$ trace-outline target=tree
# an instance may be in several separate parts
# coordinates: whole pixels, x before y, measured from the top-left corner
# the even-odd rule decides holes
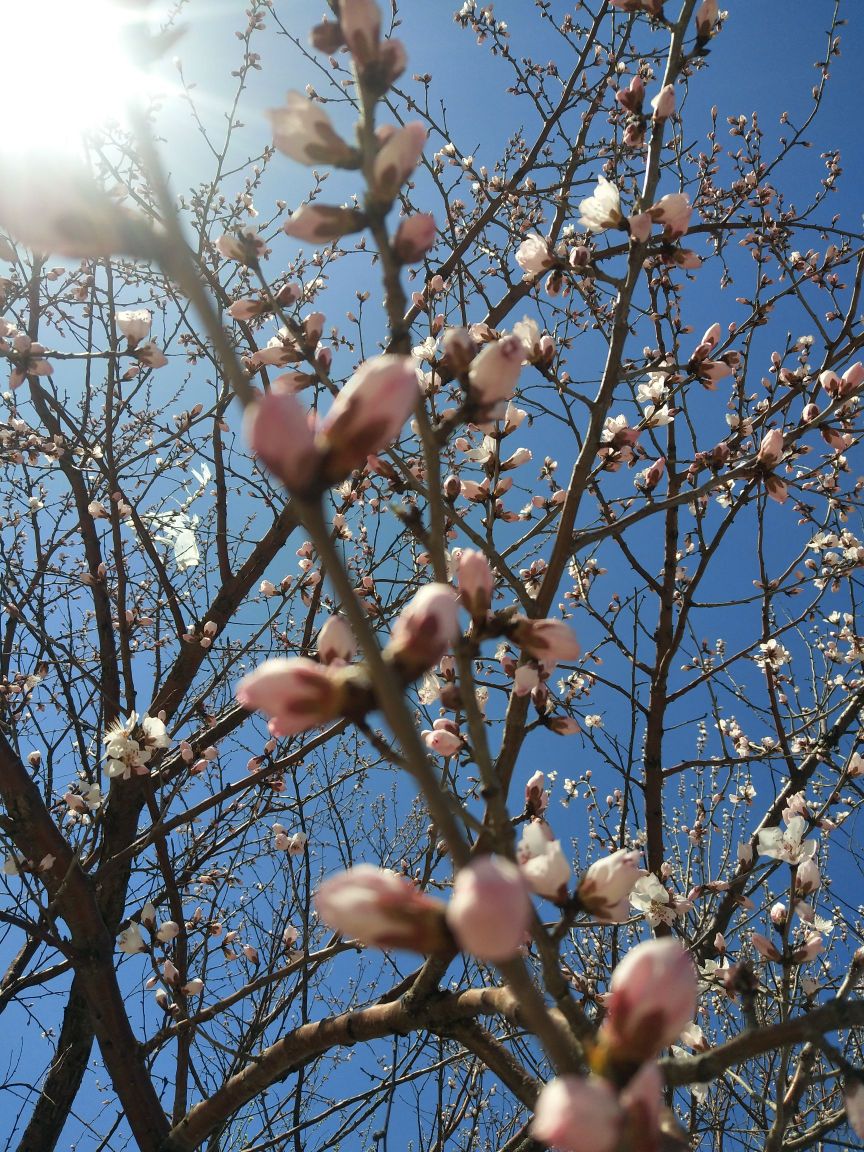
[[[182,93],[200,136],[191,160],[151,106],[87,140],[87,169],[17,156],[0,186],[4,304],[0,343],[10,374],[2,425],[3,644],[0,790],[5,851],[0,1002],[12,1037],[4,1080],[9,1147],[161,1150],[365,1147],[616,1150],[859,1146],[864,1132],[859,875],[855,846],[861,791],[860,477],[863,246],[840,187],[841,156],[820,117],[842,72],[839,5],[827,5],[814,88],[804,75],[775,126],[728,103],[722,80],[749,33],[710,1],[614,0],[513,10],[512,25],[468,0],[444,34],[446,55],[471,52],[465,90],[510,96],[480,142],[473,107],[423,72],[425,10],[342,0],[310,38],[275,5],[252,0],[218,130],[182,64]],[[274,142],[252,116],[263,42],[312,83],[270,113]],[[175,37],[140,3],[129,38],[141,61],[158,70]],[[289,214],[279,190],[312,170]],[[759,19],[789,20],[787,6],[772,0]],[[195,169],[194,188],[176,197],[177,175]]]

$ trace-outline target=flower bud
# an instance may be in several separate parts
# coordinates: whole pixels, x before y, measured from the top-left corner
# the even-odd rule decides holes
[[[328,164],[346,168],[355,168],[359,166],[359,155],[357,150],[347,144],[335,131],[328,115],[320,106],[311,102],[298,92],[291,91],[286,95],[286,107],[268,110],[268,115],[272,125],[274,144],[277,149],[296,161],[309,165]]]
[[[782,459],[784,448],[784,439],[782,429],[773,429],[766,433],[762,440],[757,456],[757,462],[764,468],[769,470],[774,468]]]
[[[639,866],[639,852],[622,849],[605,858],[594,862],[585,873],[578,887],[578,899],[581,907],[600,923],[625,923],[629,918],[629,897],[637,880],[647,873]]]
[[[329,205],[307,204],[297,209],[283,225],[283,231],[293,238],[313,243],[326,243],[363,229],[367,222],[365,214],[359,210]]]
[[[424,953],[439,951],[448,946],[442,904],[417,890],[411,882],[391,871],[361,864],[333,876],[323,882],[315,896],[315,908],[320,919],[331,928],[345,936],[354,938],[369,946],[381,948],[403,948]]]
[[[247,408],[244,418],[246,437],[252,450],[289,490],[296,493],[304,493],[314,490],[317,484],[322,461],[321,456],[315,445],[314,433],[309,422],[309,415],[291,392],[275,387]]]
[[[249,710],[259,710],[270,716],[268,727],[274,737],[287,737],[324,724],[340,716],[346,703],[346,683],[342,670],[328,668],[306,658],[278,658],[267,661],[242,680],[236,690],[236,698],[241,705]]]
[[[397,666],[406,679],[412,680],[437,664],[454,643],[459,633],[457,600],[455,592],[448,584],[433,583],[422,588],[397,618],[384,656]]]
[[[513,396],[525,356],[523,343],[516,335],[509,335],[485,345],[472,361],[468,375],[470,398],[476,406],[482,419],[488,421],[500,418],[506,409],[506,404]]]
[[[402,185],[414,171],[421,157],[427,138],[427,130],[421,122],[417,121],[408,124],[394,132],[387,138],[375,159],[373,167],[372,191],[377,200],[389,202],[394,199]]]
[[[682,236],[687,232],[692,211],[688,195],[684,193],[673,193],[664,196],[648,210],[653,220],[664,225],[666,234],[671,238],[676,238]]]
[[[554,258],[550,252],[548,243],[542,236],[536,233],[532,233],[523,240],[516,252],[515,257],[517,263],[525,274],[524,279],[529,281],[551,268],[555,262]]]
[[[394,251],[399,261],[404,264],[418,263],[434,245],[436,238],[436,226],[434,216],[427,213],[416,213],[403,219],[398,226],[393,243]]]
[[[491,606],[495,583],[494,575],[484,554],[474,549],[465,549],[461,553],[457,575],[457,581],[462,605],[476,621],[484,621]]]
[[[339,21],[344,38],[357,64],[361,68],[376,58],[381,28],[381,12],[375,0],[340,0],[339,11]]]
[[[697,999],[697,984],[695,968],[688,952],[677,940],[667,937],[641,943],[631,950],[613,972],[607,1003],[608,1014],[599,1031],[604,1043],[614,1054],[632,1062],[641,1063],[652,1058],[663,1048],[672,1043],[695,1014]]]
[[[464,867],[456,874],[452,897],[446,911],[447,921],[460,947],[480,959],[491,962],[504,961],[514,956],[522,943],[530,921],[531,903],[525,880],[516,865],[506,859],[483,856]]]
[[[615,1089],[608,1081],[599,1077],[580,1078],[575,1076],[565,1076],[554,1079],[544,1086],[535,1104],[535,1117],[530,1129],[531,1136],[545,1146],[554,1146],[564,1152],[613,1152],[618,1145],[624,1117]]]
[[[567,898],[567,888],[571,872],[569,863],[561,847],[560,841],[556,840],[549,825],[540,821],[532,821],[525,826],[517,852],[517,857],[522,874],[533,892],[557,903],[564,903]]]
[[[674,114],[676,104],[676,100],[674,86],[670,84],[664,86],[661,90],[651,101],[651,105],[654,111],[653,115],[653,119],[657,122],[667,119]]]
[[[340,616],[330,616],[321,628],[318,639],[318,656],[321,663],[327,665],[337,664],[343,665],[351,661],[357,650],[356,643],[347,622]]]
[[[545,790],[545,777],[544,772],[537,770],[529,779],[525,787],[525,810],[532,816],[541,816],[548,806],[548,796]]]
[[[408,417],[418,402],[420,394],[415,367],[411,358],[392,355],[381,355],[364,362],[341,390],[320,427],[316,443],[324,458],[323,476],[327,483],[339,482],[352,471],[365,463],[367,457],[389,446],[395,441]]]
[[[520,616],[512,625],[508,633],[513,642],[521,648],[524,655],[542,662],[548,671],[560,662],[576,660],[580,654],[581,648],[573,630],[564,621],[553,619],[531,620]]]

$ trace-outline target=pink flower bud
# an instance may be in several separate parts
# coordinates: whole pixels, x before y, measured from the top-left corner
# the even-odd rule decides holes
[[[666,234],[671,238],[676,238],[682,236],[687,232],[692,211],[688,195],[684,193],[672,193],[664,196],[648,210],[654,221],[664,225]]]
[[[533,820],[525,826],[517,852],[517,857],[522,874],[533,892],[559,903],[565,902],[571,871],[569,863],[561,847],[560,841],[554,839],[554,834],[547,823]]]
[[[166,943],[172,940],[178,936],[180,931],[179,925],[174,920],[168,920],[161,924],[155,934],[157,939],[162,943]]]
[[[545,790],[545,777],[544,772],[537,770],[529,779],[525,787],[525,803],[526,811],[532,816],[540,816],[546,809],[548,805],[548,796]]]
[[[366,216],[359,210],[329,205],[307,204],[297,209],[283,225],[283,231],[293,238],[312,243],[328,243],[348,234],[362,230],[366,223]]]
[[[523,240],[516,252],[515,257],[517,263],[525,274],[524,279],[530,280],[548,270],[555,262],[549,250],[548,244],[542,236],[536,233],[532,233]]]
[[[719,17],[718,0],[703,0],[697,11],[695,17],[697,36],[700,41],[707,42],[711,37],[714,24]]]
[[[318,655],[320,662],[326,665],[348,663],[355,654],[357,649],[355,640],[348,624],[341,616],[330,616],[322,627],[318,639]]]
[[[384,655],[409,679],[413,679],[437,664],[454,643],[459,633],[457,597],[450,585],[434,583],[422,588],[397,618]]]
[[[757,456],[757,462],[764,468],[769,470],[774,468],[782,458],[784,450],[784,439],[782,429],[771,429],[763,438]]]
[[[236,690],[236,698],[241,705],[249,710],[259,710],[270,716],[269,727],[272,736],[287,737],[321,725],[340,716],[346,699],[345,678],[342,670],[324,667],[309,659],[301,658],[279,658],[267,661],[242,680]]]
[[[447,921],[460,947],[480,959],[492,962],[507,960],[515,955],[522,943],[530,921],[531,903],[527,886],[519,868],[509,860],[483,856],[461,869],[455,877],[452,897],[446,912]]]
[[[451,757],[457,754],[463,746],[463,742],[460,736],[445,729],[436,729],[431,730],[424,730],[421,734],[426,746],[432,751],[444,757]]]
[[[797,963],[802,964],[806,963],[815,958],[824,948],[823,937],[818,932],[812,931],[808,933],[802,946],[794,951],[793,958]]]
[[[434,216],[427,213],[416,213],[402,220],[397,229],[393,243],[395,254],[402,264],[418,263],[428,251],[434,246],[436,238],[436,226]]]
[[[275,148],[296,161],[306,164],[328,164],[348,168],[356,168],[359,164],[359,154],[336,133],[328,115],[320,105],[311,102],[298,92],[291,91],[287,94],[285,107],[269,110],[268,115],[271,121]]]
[[[555,619],[530,620],[526,618],[518,618],[509,631],[510,638],[522,649],[523,654],[541,662],[548,671],[561,662],[569,662],[577,659],[581,651],[579,643],[572,629],[563,621]]]
[[[490,608],[495,584],[494,576],[487,559],[481,552],[471,549],[466,549],[460,555],[457,582],[462,604],[474,620],[484,620]]]
[[[811,402],[804,406],[801,415],[801,423],[809,423],[818,418],[820,414],[820,410],[817,404]]]
[[[316,487],[322,462],[316,447],[308,413],[291,392],[275,387],[248,407],[244,417],[244,426],[247,440],[252,450],[291,492],[307,493]]]
[[[578,892],[579,903],[592,917],[601,923],[625,923],[629,918],[629,897],[637,880],[646,874],[639,864],[639,852],[622,849],[605,858],[594,862],[585,873],[579,885]]]
[[[801,895],[809,895],[818,890],[821,885],[821,878],[818,864],[813,857],[805,857],[798,865],[795,877],[795,891]]]
[[[650,212],[641,212],[627,218],[627,224],[630,236],[635,242],[646,242],[650,236],[653,224],[653,220]]]
[[[470,387],[469,392],[470,398],[477,407],[483,420],[493,420],[503,416],[507,402],[513,396],[525,356],[524,347],[521,340],[515,335],[509,335],[486,345],[472,361],[468,376]]]
[[[427,140],[427,130],[421,122],[417,121],[408,124],[392,133],[384,143],[374,161],[372,191],[378,200],[388,202],[394,199],[402,185],[414,171],[420,159]]]
[[[547,726],[549,730],[560,736],[567,736],[577,734],[582,730],[577,721],[571,717],[561,716],[557,716],[549,720]]]
[[[377,57],[381,25],[381,13],[375,0],[340,0],[339,11],[339,21],[344,38],[358,65],[362,68]]]
[[[608,1046],[628,1060],[641,1063],[652,1058],[663,1048],[672,1043],[695,1014],[697,999],[696,971],[689,953],[677,940],[668,937],[642,942],[631,950],[613,972],[607,1004],[608,1015],[601,1028],[601,1035]]]
[[[842,390],[841,394],[845,397],[850,396],[860,389],[864,383],[864,362],[858,361],[849,367],[844,373],[842,377]]]
[[[644,83],[639,75],[634,75],[627,89],[617,89],[616,94],[616,100],[626,111],[637,113],[641,111],[644,98]]]
[[[341,481],[352,471],[365,463],[367,456],[390,446],[398,436],[406,420],[419,401],[420,393],[415,367],[411,358],[392,355],[381,355],[364,362],[341,390],[321,425],[316,442],[324,457],[323,474],[328,483]]]
[[[314,901],[319,918],[331,928],[345,936],[354,938],[369,946],[383,948],[403,948],[425,953],[441,950],[447,944],[442,904],[420,892],[411,882],[391,871],[361,864],[329,878],[319,888]]]
[[[595,1076],[584,1079],[573,1076],[564,1076],[553,1080],[544,1086],[535,1104],[535,1117],[530,1130],[532,1137],[546,1145],[553,1145],[562,1152],[614,1152],[621,1134],[623,1115],[615,1090],[607,1080]]]
[[[661,121],[667,119],[675,113],[676,101],[674,86],[670,84],[663,87],[659,93],[651,100],[651,105],[654,111],[653,118],[656,121]]]
[[[203,991],[205,986],[204,981],[200,978],[194,978],[183,985],[181,990],[185,995],[190,997],[200,995]]]

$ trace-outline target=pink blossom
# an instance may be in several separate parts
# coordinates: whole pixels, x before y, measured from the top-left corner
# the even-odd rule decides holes
[[[360,230],[365,226],[366,216],[358,210],[330,205],[306,204],[297,209],[283,225],[283,231],[293,238],[311,243],[326,243],[339,239],[343,236]]]
[[[710,39],[714,25],[719,15],[718,0],[702,0],[695,16],[695,22],[698,39],[704,42]]]
[[[673,115],[676,107],[676,99],[674,86],[670,84],[663,87],[660,91],[651,101],[651,106],[654,110],[653,119],[656,121],[663,121]]]
[[[694,1017],[697,999],[696,971],[689,953],[675,938],[666,937],[643,942],[631,950],[613,972],[607,1004],[608,1015],[600,1029],[604,1041],[616,1051],[636,1062],[648,1060],[676,1039],[682,1030]]]
[[[389,870],[380,869],[367,864],[361,864],[326,879],[318,889],[314,901],[318,916],[329,927],[345,936],[356,939],[369,946],[381,948],[404,948],[421,952],[432,952],[440,949],[446,944],[441,903],[420,892],[409,880]]]
[[[339,11],[339,22],[346,42],[358,65],[363,67],[377,57],[381,26],[381,12],[375,0],[340,0]]]
[[[650,212],[642,212],[627,218],[627,224],[630,236],[636,242],[646,242],[650,236],[653,222]]]
[[[824,949],[824,944],[822,935],[814,931],[810,931],[806,936],[803,945],[794,951],[793,958],[797,963],[802,964],[806,963],[815,958]]]
[[[773,429],[766,433],[762,440],[757,456],[757,462],[765,469],[772,469],[781,461],[784,450],[784,439],[782,429]]]
[[[573,630],[563,621],[555,619],[530,620],[526,618],[519,618],[510,630],[510,637],[522,650],[525,655],[542,662],[547,671],[562,662],[571,662],[577,659],[582,649]]]
[[[381,355],[365,361],[341,390],[320,427],[315,443],[324,456],[323,475],[328,483],[340,481],[352,471],[364,464],[368,455],[379,452],[394,442],[420,398],[416,369],[411,358],[392,355]]]
[[[316,486],[322,462],[307,412],[291,392],[276,386],[275,382],[271,390],[247,408],[244,419],[246,438],[252,450],[290,491],[301,493],[312,490]]]
[[[756,932],[751,932],[751,943],[755,950],[763,959],[775,961],[779,961],[782,958],[780,952],[770,939],[761,934]]]
[[[580,904],[593,918],[602,923],[625,923],[629,918],[630,895],[636,882],[646,871],[639,866],[639,852],[620,849],[609,856],[596,861],[588,868],[579,884],[578,899]]]
[[[421,734],[426,746],[432,751],[444,757],[451,757],[457,754],[463,747],[463,741],[457,730],[454,734],[449,726],[453,722],[436,720],[432,730],[424,730]]]
[[[522,874],[533,892],[562,904],[567,899],[567,887],[571,873],[570,865],[561,847],[560,841],[556,840],[549,825],[541,821],[530,821],[525,827],[517,851],[517,857]]]
[[[634,113],[640,113],[644,98],[644,84],[639,74],[633,76],[627,88],[619,88],[616,92],[616,100],[625,110]]]
[[[387,138],[374,160],[372,190],[378,200],[388,202],[394,199],[402,185],[412,174],[420,159],[427,140],[427,129],[420,121],[414,121],[395,131]]]
[[[403,219],[398,226],[393,243],[395,254],[401,262],[407,264],[418,263],[435,244],[436,236],[436,226],[434,216],[427,213],[415,213]]]
[[[517,263],[525,274],[523,279],[532,280],[550,268],[555,263],[550,253],[548,244],[544,238],[537,233],[532,233],[523,240],[516,252],[515,258]]]
[[[525,806],[528,813],[533,816],[540,816],[546,809],[548,805],[548,796],[545,789],[545,777],[544,772],[537,770],[529,779],[525,787]]]
[[[522,943],[530,921],[531,903],[526,883],[518,867],[507,859],[482,856],[459,870],[454,881],[453,894],[446,911],[447,921],[460,947],[480,959],[492,962],[505,961],[515,955]]]
[[[514,675],[514,691],[517,696],[522,696],[529,695],[539,684],[539,672],[535,665],[531,664],[524,664],[516,669]]]
[[[433,583],[422,588],[397,618],[384,655],[411,680],[437,664],[452,646],[459,633],[457,597],[454,590],[447,584]]]
[[[622,1091],[619,1097],[619,1103],[627,1118],[627,1127],[629,1131],[644,1134],[644,1149],[653,1149],[658,1146],[655,1142],[659,1129],[663,1097],[664,1081],[657,1062],[645,1062]]]
[[[270,307],[269,303],[263,299],[249,298],[241,298],[233,302],[228,309],[229,316],[239,321],[249,321],[269,311]]]
[[[523,343],[516,335],[509,335],[485,345],[472,361],[468,374],[470,398],[481,412],[483,420],[494,420],[503,416],[507,403],[513,396],[525,357]]]
[[[294,160],[308,165],[327,164],[349,168],[358,167],[359,159],[356,150],[347,144],[336,132],[329,117],[320,105],[311,102],[299,92],[292,91],[287,94],[285,107],[269,110],[268,115],[272,125],[274,145],[277,149]]]
[[[648,210],[655,222],[665,225],[665,233],[671,238],[676,238],[682,236],[687,232],[692,211],[688,195],[684,193],[666,194]]]
[[[463,607],[468,611],[474,620],[484,620],[491,606],[495,583],[494,575],[488,561],[483,553],[472,549],[464,549],[460,555],[457,576],[457,583]]]
[[[532,1137],[546,1145],[553,1145],[562,1152],[612,1152],[617,1147],[622,1128],[623,1116],[615,1090],[607,1080],[597,1077],[581,1078],[573,1076],[564,1076],[553,1080],[544,1086],[535,1104],[535,1118],[530,1129]]]
[[[821,879],[819,867],[814,857],[810,856],[801,860],[797,867],[795,878],[795,886],[796,892],[802,895],[810,895],[821,887]]]
[[[147,335],[150,329],[152,321],[152,314],[148,309],[116,312],[114,318],[117,328],[126,338],[130,350],[136,347]]]
[[[321,663],[328,665],[343,665],[351,661],[357,650],[355,639],[347,622],[341,616],[330,616],[321,628],[318,638],[318,656]]]
[[[269,728],[272,736],[285,737],[297,734],[335,719],[340,715],[345,701],[344,678],[338,669],[328,668],[304,657],[292,658],[277,658],[265,662],[241,681],[236,690],[236,696],[239,703],[250,711],[259,710],[270,716]]]

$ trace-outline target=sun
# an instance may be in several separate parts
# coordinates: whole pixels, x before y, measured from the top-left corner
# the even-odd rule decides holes
[[[0,129],[0,151],[20,156],[29,151],[79,152],[84,137],[112,120],[122,124],[130,101],[148,94],[148,76],[135,65],[130,42],[147,4],[132,0],[13,0],[3,17],[3,78],[6,109]]]

